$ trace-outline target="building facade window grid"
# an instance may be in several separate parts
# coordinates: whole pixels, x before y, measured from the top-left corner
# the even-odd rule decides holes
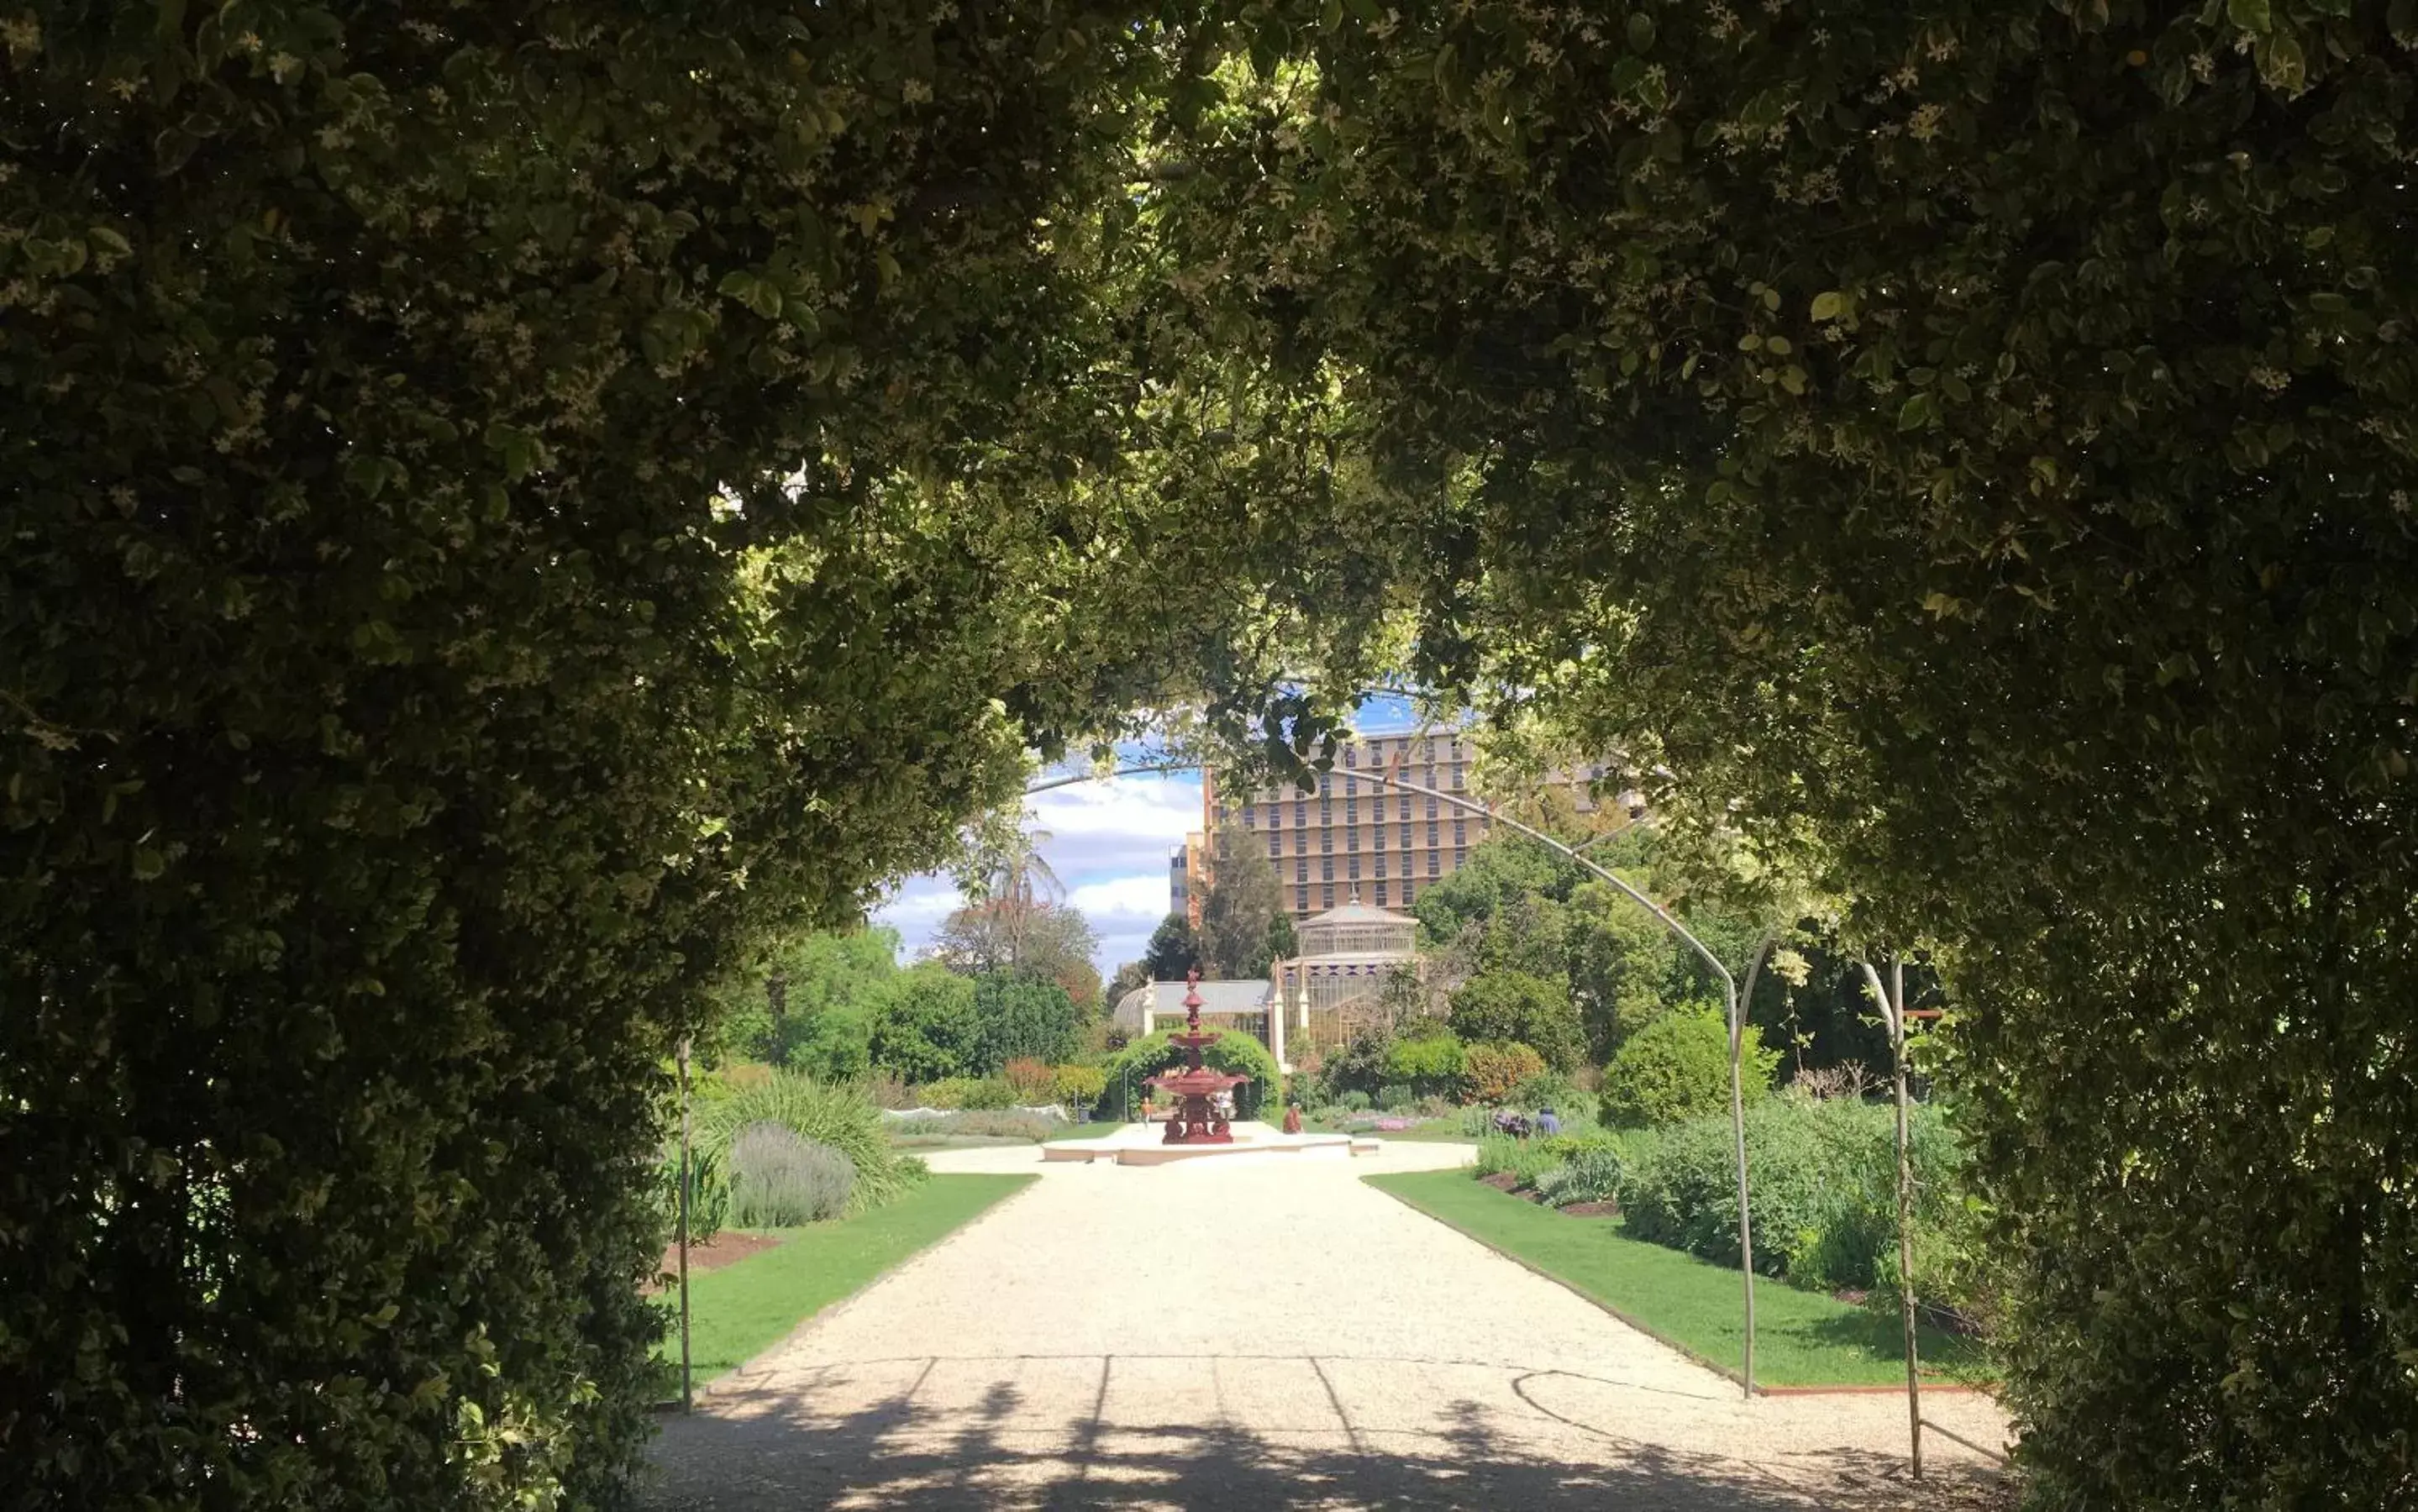
[[[1417,834],[1416,792],[1393,791],[1394,804],[1385,802],[1389,791],[1373,778],[1379,773],[1399,771],[1404,777],[1446,793],[1469,788],[1472,747],[1458,739],[1402,735],[1349,742],[1333,771],[1254,793],[1210,790],[1203,816],[1211,828],[1238,817],[1244,830],[1267,832],[1270,859],[1279,863],[1289,854],[1295,861],[1293,902],[1298,917],[1309,916],[1322,891],[1313,881],[1339,892],[1345,878],[1358,882],[1358,856],[1373,852],[1381,863],[1366,876],[1385,878],[1392,906],[1408,909],[1418,894],[1414,878],[1423,875],[1430,886],[1465,862],[1469,846],[1491,838],[1493,825],[1484,815],[1455,812],[1449,861],[1440,821],[1449,801],[1430,801],[1427,835]],[[1359,831],[1358,775],[1371,775],[1371,833],[1364,840]],[[1547,780],[1583,785],[1596,773],[1583,763]],[[1285,800],[1293,802],[1295,838],[1289,848],[1280,837]],[[1338,851],[1347,856],[1346,878],[1329,880]],[[1323,877],[1308,878],[1308,857],[1319,856]],[[1341,816],[1333,801],[1339,778],[1344,789]],[[1314,824],[1320,832],[1319,845],[1313,851],[1308,833]],[[1398,834],[1385,833],[1387,820],[1401,821]],[[1428,851],[1427,868],[1421,874],[1416,851]],[[1313,819],[1308,800],[1318,797],[1320,814]],[[1582,813],[1591,808],[1584,791],[1578,794]],[[1386,863],[1389,850],[1402,857],[1400,866]]]

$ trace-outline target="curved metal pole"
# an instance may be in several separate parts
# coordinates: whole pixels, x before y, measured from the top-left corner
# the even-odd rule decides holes
[[[1747,1323],[1744,1377],[1752,1390],[1753,1335],[1752,1258],[1748,1152],[1743,1119],[1743,1038],[1746,1015],[1751,1011],[1752,995],[1774,938],[1768,932],[1759,940],[1751,959],[1743,988],[1730,997],[1728,1019],[1730,1075],[1735,1162],[1737,1176],[1742,1269]]]
[[[1713,970],[1722,985],[1732,1047],[1732,1114],[1739,1199],[1738,1216],[1745,1329],[1741,1386],[1750,1400],[1753,1395],[1754,1289],[1749,1198],[1750,1188],[1743,1124],[1741,1071],[1742,1020],[1738,983],[1716,955],[1663,908],[1637,888],[1564,843],[1523,822],[1493,812],[1475,801],[1389,775],[1373,768],[1350,771],[1347,775],[1434,799],[1462,811],[1476,813],[1516,831],[1543,845],[1615,888],[1654,916],[1669,933],[1686,944]],[[1194,770],[1200,763],[1140,765],[1056,778],[1028,787],[1026,795],[1108,777]],[[1761,948],[1753,967],[1760,970]]]
[[[1893,995],[1871,962],[1859,961],[1869,985],[1879,999],[1892,1050],[1896,1142],[1900,1287],[1909,1421],[1911,1476],[1919,1482],[1922,1475],[1922,1427],[1918,1347],[1918,1322],[1911,1252],[1911,1214],[1914,1186],[1909,1144],[1909,1108],[1903,962],[1892,964]]]
[[[678,1068],[681,1107],[681,1141],[678,1175],[677,1232],[681,1350],[681,1410],[684,1414],[693,1412],[693,1368],[691,1352],[690,1230],[693,1170],[690,1093],[690,1037],[683,1034],[678,1045]]]
[[[1745,1321],[1741,1385],[1750,1400],[1753,1395],[1754,1292],[1749,1193],[1737,1050],[1742,1042],[1740,998],[1737,980],[1714,954],[1659,904],[1621,878],[1564,843],[1516,819],[1492,812],[1479,802],[1369,770],[1359,770],[1350,775],[1441,801],[1462,810],[1477,813],[1528,836],[1607,882],[1650,912],[1674,936],[1684,942],[1713,970],[1722,984],[1733,1048],[1733,1124],[1739,1198],[1738,1218]]]

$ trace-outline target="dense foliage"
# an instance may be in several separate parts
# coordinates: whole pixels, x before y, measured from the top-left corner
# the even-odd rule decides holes
[[[1959,1010],[1947,1061],[2015,1283],[2006,1384],[2043,1506],[2387,1505],[2418,1501],[2418,1033],[2410,666],[2418,662],[2414,11],[2393,4],[1673,6],[1258,0],[1247,7],[503,4],[367,25],[302,0],[222,8],[38,6],[0,25],[0,1449],[31,1498],[499,1504],[611,1498],[639,1435],[660,1064],[757,939],[851,916],[878,880],[944,857],[956,825],[1100,712],[1195,694],[1235,733],[1286,673],[1358,686],[1392,573],[1416,566],[1425,668],[1677,777],[1657,809],[1854,905],[1853,939],[1937,944]],[[1592,1056],[1608,1055],[1666,1003],[1641,936],[1575,952],[1525,906],[1471,947],[1470,971],[1558,984]],[[1304,649],[1298,611],[1316,604],[1337,638]]]
[[[1202,962],[1199,934],[1184,912],[1170,912],[1154,930],[1140,964],[1142,982],[1181,981]]]
[[[1481,1104],[1519,1103],[1534,1107],[1551,1107],[1557,1095],[1567,1101],[1566,1082],[1551,1084],[1544,1058],[1534,1047],[1515,1042],[1481,1042],[1465,1047],[1463,1096]]]
[[[1446,1031],[1396,1039],[1386,1049],[1382,1081],[1407,1085],[1419,1095],[1457,1096],[1462,1089],[1466,1068],[1464,1046],[1458,1036]]]
[[[738,1182],[733,1146],[742,1133],[769,1124],[840,1153],[854,1169],[848,1211],[864,1212],[894,1199],[925,1175],[920,1163],[897,1155],[887,1140],[882,1115],[855,1085],[825,1083],[797,1072],[777,1071],[700,1101],[696,1116],[697,1143]]]
[[[1732,1090],[1730,1038],[1725,1014],[1717,1006],[1697,1004],[1678,1006],[1656,1018],[1626,1042],[1605,1069],[1599,1092],[1603,1122],[1614,1126],[1641,1126],[1676,1123],[1727,1110]],[[1781,1052],[1764,1047],[1756,1026],[1743,1027],[1738,1089],[1750,1105],[1761,1100],[1768,1091]]]
[[[1898,1273],[1894,1111],[1885,1106],[1785,1097],[1752,1109],[1747,1126],[1757,1269],[1817,1290],[1894,1288]],[[1629,1233],[1734,1266],[1737,1260],[1736,1168],[1731,1123],[1725,1114],[1676,1124],[1624,1146],[1617,1190]],[[1916,1225],[1923,1258],[1917,1267],[1918,1292],[1927,1300],[1974,1312],[1984,1310],[1969,1291],[1980,1272],[1952,1249],[1982,1243],[1966,1204],[1966,1153],[1936,1107],[1916,1108],[1909,1139],[1917,1180]]]
[[[974,1064],[978,1031],[974,984],[937,963],[924,963],[901,972],[882,1000],[874,1016],[867,1054],[875,1066],[905,1082],[932,1082],[966,1075]]]
[[[2021,1272],[2007,1386],[2041,1506],[2381,1505],[2418,1501],[2418,1188],[2410,1180],[2418,1046],[2405,1005],[2418,995],[2418,812],[2410,721],[2418,649],[2418,347],[2410,156],[2418,134],[2418,14],[2404,3],[1635,5],[1624,16],[1495,0],[1362,8],[1297,1],[1262,30],[1266,84],[1200,119],[1164,214],[1267,346],[1337,372],[1368,418],[1380,467],[1436,511],[1422,651],[1553,714],[1580,742],[1679,774],[1653,798],[1674,823],[1699,817],[1856,902],[1859,939],[1941,943],[1979,1169]]]
[[[1294,954],[1295,944],[1292,917],[1283,910],[1280,884],[1258,833],[1228,826],[1213,834],[1214,864],[1201,903],[1201,920],[1197,935],[1200,967],[1204,976],[1215,979],[1264,979],[1276,959]]]
[[[1079,1047],[1079,1016],[1068,993],[1057,984],[1015,973],[994,972],[976,978],[973,1007],[976,1033],[971,1060],[971,1070],[983,1077],[1001,1075],[1011,1061],[1025,1058],[1050,1064],[1071,1059]]]
[[[1507,969],[1484,970],[1463,982],[1450,996],[1448,1021],[1453,1031],[1467,1042],[1514,1042],[1528,1045],[1555,1069],[1569,1070],[1583,1063],[1586,1048],[1577,1011],[1565,978]]]

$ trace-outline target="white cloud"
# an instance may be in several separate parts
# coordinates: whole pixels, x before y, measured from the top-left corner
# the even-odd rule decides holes
[[[1070,891],[1067,903],[1079,910],[1105,936],[1111,933],[1129,934],[1137,930],[1145,937],[1167,915],[1171,899],[1167,875],[1164,868],[1155,874],[1144,873],[1094,881]]]
[[[1040,852],[1065,887],[1067,904],[1083,911],[1102,939],[1094,962],[1105,977],[1121,963],[1140,957],[1152,932],[1169,910],[1168,861],[1169,851],[1201,824],[1201,787],[1196,773],[1169,776],[1123,777],[1052,789],[1029,801],[1033,826],[1047,834]],[[960,897],[945,877],[929,874],[910,878],[874,918],[900,931],[907,955],[920,954]]]

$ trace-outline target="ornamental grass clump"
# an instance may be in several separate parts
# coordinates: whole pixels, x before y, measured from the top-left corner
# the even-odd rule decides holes
[[[921,1162],[894,1149],[881,1117],[863,1090],[851,1084],[825,1083],[802,1074],[784,1070],[775,1072],[759,1086],[738,1091],[700,1112],[701,1145],[724,1157],[736,1184],[737,1172],[727,1159],[740,1133],[760,1123],[775,1123],[800,1138],[830,1147],[849,1159],[854,1173],[846,1211],[860,1214],[894,1200],[926,1174]]]
[[[788,1228],[846,1215],[855,1184],[856,1169],[847,1155],[828,1145],[798,1135],[781,1124],[768,1122],[750,1124],[735,1136],[730,1146],[731,1212],[739,1227],[753,1229]]]
[[[1587,1143],[1580,1147],[1562,1163],[1541,1173],[1534,1185],[1544,1201],[1557,1208],[1581,1203],[1616,1200],[1625,1167],[1619,1149],[1607,1144]]]
[[[1532,1187],[1546,1171],[1561,1164],[1564,1156],[1542,1141],[1492,1134],[1480,1139],[1473,1170],[1477,1177],[1510,1174],[1516,1187]]]

